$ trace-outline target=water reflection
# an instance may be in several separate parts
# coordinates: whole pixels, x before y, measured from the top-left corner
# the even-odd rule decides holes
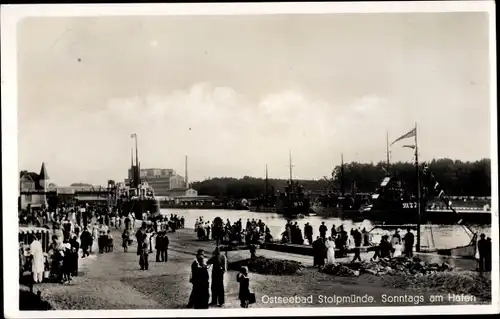
[[[225,223],[228,218],[232,223],[241,219],[245,225],[247,219],[262,220],[269,228],[274,238],[280,238],[285,226],[287,220],[281,215],[270,213],[264,213],[252,212],[244,210],[225,210],[211,209],[207,210],[199,209],[161,209],[162,214],[176,214],[185,218],[185,224],[187,228],[194,228],[195,220],[201,216],[206,221],[212,221],[216,217],[221,217]],[[469,244],[470,237],[465,229],[459,225],[452,226],[432,225],[422,225],[421,230],[421,245],[439,248],[450,248]],[[354,223],[350,220],[341,220],[337,218],[318,216],[307,216],[307,217],[293,220],[293,222],[297,222],[302,231],[306,222],[312,225],[314,238],[319,234],[319,227],[323,221],[330,231],[333,224],[337,227],[341,225],[348,231],[352,228],[357,228],[369,230],[373,229],[373,224],[367,220],[360,223]],[[482,225],[480,226],[473,226],[473,230],[491,237],[491,227]],[[391,232],[378,229],[373,231],[373,236],[372,240],[377,242],[383,234]],[[400,233],[403,237],[407,229],[401,229]]]

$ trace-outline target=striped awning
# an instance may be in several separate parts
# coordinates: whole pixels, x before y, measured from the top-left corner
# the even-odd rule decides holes
[[[29,234],[46,233],[50,233],[50,230],[40,227],[19,227],[19,234]]]

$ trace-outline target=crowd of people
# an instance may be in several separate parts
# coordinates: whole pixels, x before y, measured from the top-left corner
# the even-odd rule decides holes
[[[203,220],[203,217],[198,217],[195,222],[194,229],[199,240],[220,240],[221,243],[225,244],[240,245],[261,244],[265,242],[271,242],[273,238],[269,229],[262,220],[249,219],[248,218],[243,228],[243,222],[241,218],[232,224],[228,218],[225,223],[221,219],[217,222],[217,218],[211,222]]]
[[[345,230],[343,225],[338,226],[332,225],[329,233],[324,221],[319,227],[319,234],[313,242],[313,227],[307,222],[304,227],[304,237],[297,222],[287,222],[285,226],[285,230],[281,235],[281,243],[286,244],[307,245],[311,245],[313,249],[314,261],[314,266],[322,266],[326,264],[334,263],[336,258],[346,257],[350,247],[353,248],[354,256],[351,262],[361,261],[360,248],[374,246],[375,254],[372,259],[388,257],[396,257],[405,254],[411,257],[414,241],[414,237],[409,228],[403,240],[397,229],[390,242],[387,235],[382,236],[380,243],[377,245],[372,244],[372,235],[366,229],[352,228],[349,233]]]
[[[45,207],[41,209],[30,209],[20,213],[19,220],[21,225],[46,228],[52,231],[51,242],[45,254],[40,243],[41,239],[35,235],[30,236],[27,243],[20,242],[20,272],[29,267],[33,275],[33,283],[39,283],[45,280],[61,283],[67,283],[72,281],[72,277],[78,276],[78,269],[79,259],[89,257],[96,243],[98,252],[102,254],[113,252],[115,244],[111,229],[122,230],[122,246],[127,253],[128,247],[133,242],[130,235],[134,228],[136,221],[134,214],[124,215],[107,207],[92,206],[87,204],[79,207],[61,206],[53,210],[49,210]],[[142,216],[144,220],[148,220],[145,227],[141,228],[145,235],[145,240],[139,241],[142,245],[146,244],[145,253],[152,253],[154,247],[157,251],[157,261],[167,262],[168,238],[166,233],[184,227],[184,218],[171,214],[170,218],[163,216],[151,220],[151,214],[147,212]],[[148,260],[142,256],[141,269],[147,269]],[[26,252],[26,243],[28,248]]]
[[[114,241],[111,229],[122,230],[122,246],[124,252],[128,252],[128,247],[133,243],[132,234],[135,235],[140,269],[147,271],[149,267],[149,255],[156,251],[156,262],[168,262],[169,233],[184,228],[184,218],[173,214],[154,218],[147,211],[142,217],[142,224],[134,234],[136,218],[133,214],[121,217],[117,212],[86,206],[75,209],[62,207],[54,212],[40,211],[29,218],[37,226],[46,226],[52,224],[53,235],[48,250],[48,257],[44,255],[40,240],[36,235],[30,236],[29,243],[33,282],[38,283],[43,281],[46,272],[50,272],[50,278],[59,283],[71,282],[73,276],[78,276],[79,258],[89,257],[96,242],[99,254],[113,253]],[[360,247],[370,247],[374,252],[371,260],[403,256],[412,257],[415,239],[410,227],[403,237],[397,229],[392,235],[383,235],[379,243],[374,245],[372,235],[365,228],[345,230],[344,225],[327,227],[323,221],[318,230],[319,236],[313,237],[313,226],[306,222],[302,232],[297,222],[287,222],[281,237],[281,243],[307,245],[313,246],[314,266],[319,267],[335,263],[336,259],[346,257],[348,252],[355,252],[352,262],[361,261]],[[225,302],[224,281],[227,265],[226,257],[216,248],[211,257],[206,260],[204,250],[198,250],[195,261],[192,263],[190,280],[192,292],[187,306],[197,309],[207,309],[210,305],[223,306]],[[198,239],[203,241],[218,240],[222,244],[248,245],[252,247],[257,244],[273,241],[269,227],[261,220],[248,219],[244,223],[241,218],[232,223],[229,219],[224,222],[219,217],[210,222],[199,216],[194,225]],[[239,295],[241,307],[246,308],[255,301],[255,295],[249,291],[248,269],[244,267],[237,275],[236,279],[240,286]],[[482,234],[478,243],[479,271],[491,271],[491,239]]]

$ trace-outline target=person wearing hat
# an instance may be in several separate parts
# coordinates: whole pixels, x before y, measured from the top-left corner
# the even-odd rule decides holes
[[[190,281],[193,286],[188,305],[189,308],[193,307],[196,309],[208,309],[209,305],[209,277],[208,268],[204,260],[204,252],[201,248],[197,252],[196,257],[191,266],[191,274]]]
[[[212,265],[212,279],[211,288],[212,298],[211,305],[216,305],[220,307],[224,305],[225,300],[224,285],[224,275],[227,269],[227,261],[225,255],[220,253],[219,249],[220,248],[216,247],[213,253],[213,257],[208,260],[207,265]]]
[[[147,236],[146,231],[146,226],[147,226],[145,222],[143,222],[139,230],[135,233],[137,244],[137,255],[141,257],[139,262],[142,270],[144,267],[143,262],[145,261],[140,262],[144,256],[143,255],[143,250],[146,250],[146,254],[148,249],[146,241]],[[147,257],[146,260],[147,262]]]

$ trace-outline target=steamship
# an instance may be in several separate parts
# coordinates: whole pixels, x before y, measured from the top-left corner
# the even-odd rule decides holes
[[[155,197],[153,188],[145,181],[141,181],[140,172],[140,164],[138,154],[137,135],[132,133],[131,138],[135,140],[135,160],[133,149],[131,155],[131,177],[126,185],[117,189],[117,194],[116,207],[119,213],[123,216],[125,216],[131,213],[138,219],[142,219],[143,213],[149,213],[151,218],[154,218],[160,215],[160,207],[159,202]]]
[[[452,208],[449,200],[444,201],[443,195],[444,191],[436,192],[440,185],[432,173],[428,171],[427,166],[418,165],[418,150],[416,140],[416,128],[395,141],[396,142],[404,138],[415,137],[415,145],[409,147],[415,149],[415,167],[417,174],[417,183],[413,191],[409,191],[395,173],[391,174],[387,171],[378,188],[372,194],[362,193],[356,193],[354,185],[352,194],[346,196],[343,191],[344,177],[344,164],[342,159],[340,178],[342,194],[329,194],[320,199],[320,205],[314,205],[313,209],[317,215],[328,217],[336,217],[360,222],[364,220],[369,220],[373,222],[392,225],[401,224],[416,224],[421,223],[444,224],[455,224],[460,221],[465,221],[476,224],[491,224],[491,212],[484,208],[482,209]],[[436,199],[444,203],[445,209],[436,209],[430,203]],[[389,164],[389,144],[387,143],[388,162]]]

